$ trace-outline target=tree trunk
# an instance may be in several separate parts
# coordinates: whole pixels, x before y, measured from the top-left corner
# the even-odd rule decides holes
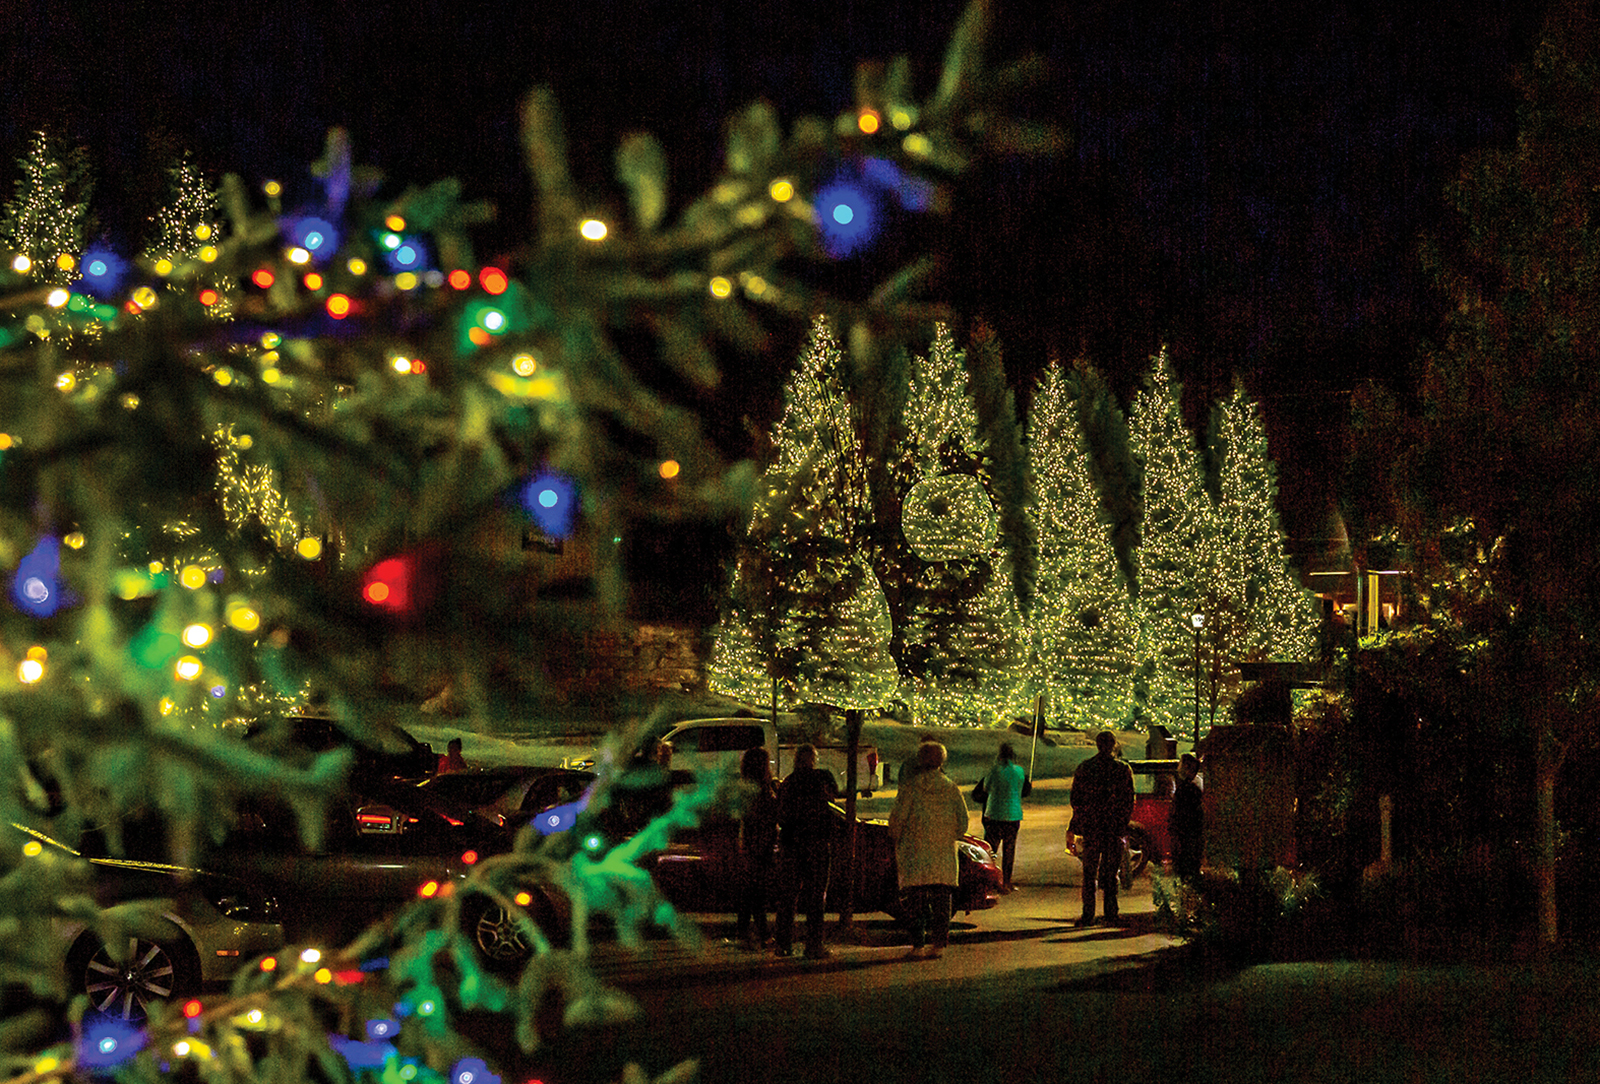
[[[1558,923],[1555,868],[1556,858],[1555,787],[1559,766],[1559,757],[1550,716],[1547,710],[1540,713],[1536,724],[1535,771],[1536,775],[1535,810],[1536,816],[1533,878],[1535,887],[1538,943],[1541,949],[1553,949],[1558,941]]]
[[[844,890],[840,905],[840,928],[842,932],[853,931],[853,908],[856,882],[857,798],[859,787],[857,765],[864,714],[860,709],[850,709],[845,712],[847,747],[846,793],[845,805],[846,827],[842,867]]]

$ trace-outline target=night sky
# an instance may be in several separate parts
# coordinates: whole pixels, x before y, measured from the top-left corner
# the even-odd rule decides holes
[[[1338,393],[1356,381],[1397,372],[1441,311],[1415,257],[1423,232],[1448,228],[1442,192],[1466,152],[1513,138],[1516,68],[1530,56],[1545,5],[1517,0],[1351,4],[1323,0],[1022,4],[998,2],[993,53],[1042,52],[1055,71],[1023,111],[1057,121],[1072,139],[1068,152],[1048,164],[1003,163],[964,186],[957,202],[969,222],[941,236],[950,267],[940,286],[950,303],[997,326],[1021,397],[1047,356],[1088,357],[1127,399],[1160,344],[1170,345],[1194,416],[1239,373],[1266,408],[1292,532],[1314,534],[1340,439]],[[533,84],[551,84],[565,109],[576,177],[588,190],[615,195],[609,160],[621,133],[645,127],[663,138],[679,203],[702,191],[720,166],[722,120],[755,97],[770,99],[787,122],[804,111],[830,116],[849,106],[855,60],[907,53],[917,62],[919,92],[927,92],[964,0],[815,0],[802,4],[594,0],[329,4],[322,0],[236,5],[130,2],[102,5],[12,0],[0,39],[0,152],[15,159],[32,127],[54,122],[88,143],[96,162],[103,222],[115,241],[131,248],[170,153],[189,147],[207,167],[312,193],[306,170],[332,124],[350,129],[357,160],[383,167],[393,188],[453,176],[498,207],[498,220],[478,238],[482,255],[513,250],[526,233],[530,195],[516,140],[517,99]],[[764,421],[775,382],[743,388],[740,409]]]

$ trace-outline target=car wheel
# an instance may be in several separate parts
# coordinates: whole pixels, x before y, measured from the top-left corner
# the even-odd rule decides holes
[[[1132,828],[1126,838],[1126,842],[1122,876],[1123,888],[1131,888],[1131,882],[1144,870],[1154,853],[1153,843],[1148,835],[1142,828]]]
[[[118,962],[98,935],[88,931],[79,938],[68,955],[67,964],[73,992],[87,994],[93,1013],[133,1023],[145,1021],[151,1006],[189,997],[199,991],[199,967],[193,947],[180,934],[169,940],[130,937],[126,962]]]
[[[463,927],[469,935],[480,956],[491,969],[517,970],[533,956],[535,948],[533,935],[516,915],[487,896],[480,896],[478,902],[469,905],[463,909]],[[533,891],[531,900],[523,909],[549,941],[558,942],[562,940],[562,932],[556,910],[544,894]]]

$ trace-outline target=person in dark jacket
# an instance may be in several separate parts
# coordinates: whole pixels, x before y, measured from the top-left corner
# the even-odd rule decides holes
[[[1076,925],[1089,926],[1095,923],[1097,881],[1104,898],[1104,918],[1109,925],[1118,919],[1117,889],[1123,842],[1134,803],[1134,786],[1131,768],[1116,756],[1117,746],[1115,735],[1107,729],[1096,736],[1097,755],[1079,765],[1073,777],[1071,796],[1073,812],[1068,832],[1083,837],[1083,868],[1082,913]]]
[[[1173,842],[1175,871],[1181,879],[1193,880],[1199,877],[1203,858],[1203,791],[1198,781],[1199,759],[1192,753],[1184,753],[1180,759],[1178,778],[1169,816],[1169,829]]]
[[[736,937],[741,948],[752,950],[762,947],[769,938],[768,915],[768,888],[775,860],[778,829],[778,793],[766,747],[756,746],[746,750],[740,760],[740,777],[746,800],[740,824],[739,850],[740,900],[736,915]]]
[[[782,864],[782,895],[777,916],[776,955],[792,956],[796,908],[803,907],[807,917],[805,957],[821,960],[829,955],[823,943],[823,927],[835,824],[828,802],[839,794],[832,772],[817,767],[816,748],[808,743],[796,749],[794,770],[779,786],[780,849]]]

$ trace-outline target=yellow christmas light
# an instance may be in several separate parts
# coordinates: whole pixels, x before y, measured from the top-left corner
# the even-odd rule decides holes
[[[45,667],[43,662],[36,659],[30,658],[22,661],[18,667],[18,678],[24,684],[34,684],[43,679]]]
[[[289,261],[298,265],[302,265],[310,262],[310,252],[304,248],[296,246],[291,248],[286,251],[286,257]]]
[[[281,194],[282,190],[281,184],[275,180],[269,179],[262,184],[264,194],[270,197],[275,197]]]
[[[731,295],[733,290],[733,283],[724,276],[715,276],[710,280],[709,287],[710,294],[719,299],[725,299]]]
[[[131,298],[140,308],[148,310],[154,308],[158,302],[158,296],[150,286],[141,286],[134,290]]]
[[[795,196],[795,188],[792,182],[784,177],[772,182],[769,187],[769,195],[775,201],[780,203],[787,202]]]
[[[195,649],[203,648],[211,641],[213,634],[211,627],[203,623],[198,622],[189,625],[183,630],[182,637],[183,642],[188,646]]]
[[[603,221],[594,218],[584,219],[580,226],[580,233],[587,241],[596,242],[604,240],[608,233],[608,228]]]
[[[395,284],[397,288],[403,291],[409,291],[415,289],[419,282],[418,276],[414,272],[407,271],[399,273],[395,277]]]
[[[299,540],[296,546],[296,552],[304,560],[315,560],[319,558],[324,550],[320,538],[313,536],[308,536]]]
[[[26,254],[18,254],[12,262],[12,269],[18,273],[25,273],[29,272],[32,266],[32,261]]]
[[[219,254],[217,248],[213,246],[207,245],[200,250],[199,257],[203,262],[215,262]]]
[[[206,571],[200,566],[191,564],[184,567],[180,572],[179,581],[182,586],[190,590],[196,590],[205,585],[207,578]]]
[[[190,654],[179,658],[175,666],[175,674],[178,679],[186,682],[195,680],[200,674],[202,670],[202,664],[200,659]]]
[[[47,295],[46,302],[50,307],[59,308],[65,306],[70,298],[69,292],[64,289],[58,288],[53,290]]]
[[[524,377],[531,376],[538,368],[537,360],[530,354],[522,353],[511,358],[511,368],[518,375]]]
[[[77,382],[75,374],[68,372],[64,372],[59,374],[55,382],[55,387],[59,390],[65,392],[69,392],[75,389]]]
[[[406,220],[401,216],[397,214],[391,214],[385,218],[385,226],[389,229],[396,232],[404,231],[406,227]]]
[[[71,254],[65,253],[61,253],[55,261],[58,268],[65,271],[71,271],[76,265],[76,260]]]
[[[259,613],[248,605],[240,604],[232,607],[228,610],[227,617],[228,623],[240,631],[247,632],[252,632],[259,628],[261,619]]]
[[[174,268],[174,263],[169,259],[164,257],[157,260],[153,266],[155,273],[163,277],[170,274]],[[149,307],[141,302],[142,307]],[[138,300],[136,290],[135,299]]]
[[[205,223],[201,223],[195,227],[193,232],[196,239],[204,241],[210,239],[212,232],[211,226]]]
[[[870,135],[876,133],[879,129],[881,122],[879,114],[873,109],[864,109],[857,116],[857,126],[862,133]]]
[[[352,275],[364,275],[368,269],[366,261],[358,257],[352,257],[347,264],[347,268]]]
[[[681,470],[680,464],[676,460],[668,459],[660,463],[658,470],[661,477],[669,480],[678,476]]]
[[[67,534],[63,540],[66,545],[70,548],[76,550],[82,549],[86,542],[86,538],[82,531],[74,531]]]

